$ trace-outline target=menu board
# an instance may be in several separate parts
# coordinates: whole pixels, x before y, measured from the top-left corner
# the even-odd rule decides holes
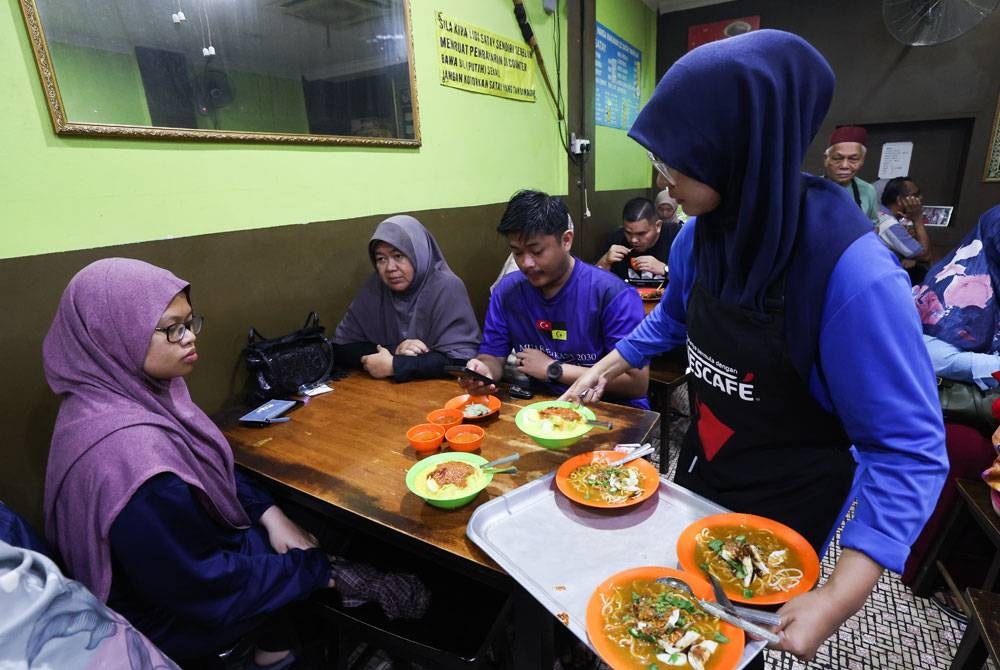
[[[640,50],[623,39],[605,26],[598,22],[596,26],[595,61],[595,104],[596,124],[614,128],[625,129],[630,128],[638,113],[640,106],[640,89],[642,54]]]

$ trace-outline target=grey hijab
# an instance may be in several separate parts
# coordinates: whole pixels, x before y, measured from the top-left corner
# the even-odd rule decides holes
[[[398,214],[382,222],[376,229],[369,243],[369,255],[374,268],[374,248],[379,241],[390,244],[404,254],[414,266],[415,274],[410,286],[404,292],[395,292],[384,283],[376,271],[369,277],[335,331],[334,342],[338,344],[369,342],[382,345],[392,351],[405,339],[420,339],[431,349],[452,358],[465,360],[476,355],[480,338],[480,331],[464,284],[449,267],[435,239],[416,218]]]

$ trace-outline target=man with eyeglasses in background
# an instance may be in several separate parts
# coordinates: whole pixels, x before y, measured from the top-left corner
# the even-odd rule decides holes
[[[857,126],[841,126],[836,128],[830,136],[828,148],[824,151],[824,165],[826,177],[848,190],[852,198],[865,213],[875,226],[878,222],[878,197],[874,187],[867,182],[859,179],[856,175],[864,164],[866,153],[867,133],[864,128]]]
[[[909,275],[913,285],[920,283],[926,273],[931,256],[931,250],[929,236],[926,230],[920,189],[910,176],[892,178],[888,181],[882,194],[876,231],[880,239],[894,252]]]

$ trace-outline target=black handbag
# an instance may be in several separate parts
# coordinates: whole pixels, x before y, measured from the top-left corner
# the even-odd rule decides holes
[[[255,396],[260,399],[282,398],[300,393],[301,387],[326,381],[330,376],[334,362],[333,348],[324,335],[324,327],[319,324],[319,318],[316,312],[311,312],[302,328],[279,338],[268,339],[251,327],[243,354],[250,376],[249,382]]]
[[[968,425],[973,427],[988,435],[992,434],[1000,423],[993,413],[992,407],[994,402],[1000,398],[1000,389],[981,390],[975,384],[944,379],[938,377],[938,384],[939,399],[945,420]]]

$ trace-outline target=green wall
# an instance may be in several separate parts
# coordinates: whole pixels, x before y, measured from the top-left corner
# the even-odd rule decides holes
[[[59,63],[60,93],[66,109],[74,110],[74,120],[84,123],[111,123],[127,125],[149,125],[150,119],[137,64],[134,57],[130,55],[50,41],[49,46],[53,61]]]
[[[6,0],[6,12],[0,11],[0,87],[6,92],[0,101],[0,144],[5,150],[0,166],[0,208],[6,223],[0,259],[118,244],[319,221],[341,220],[377,212],[425,210],[504,202],[517,188],[532,187],[565,194],[568,176],[553,109],[539,79],[537,103],[525,103],[443,87],[438,84],[434,14],[437,9],[515,40],[520,38],[510,3],[455,0],[410,0],[422,145],[414,149],[147,141],[56,136],[53,131],[17,0]],[[552,77],[553,65],[552,18],[543,12],[540,3],[525,3]]]
[[[595,129],[594,147],[595,165],[595,187],[597,191],[647,188],[651,186],[652,176],[650,164],[644,150],[626,135],[626,131],[597,125]],[[641,0],[597,0],[596,15],[598,21],[642,51],[641,93],[640,100],[644,105],[655,87],[656,41],[657,15]]]

